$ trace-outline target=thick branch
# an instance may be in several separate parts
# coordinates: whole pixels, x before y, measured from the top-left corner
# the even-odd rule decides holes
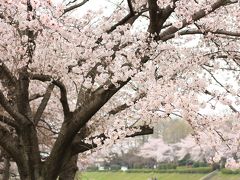
[[[0,122],[1,122],[15,128],[18,128],[18,124],[12,119],[6,116],[2,115],[0,115]]]
[[[130,107],[131,106],[125,103],[123,104],[118,106],[108,112],[108,115],[114,115]],[[143,93],[141,94],[133,100],[134,105],[138,100],[139,100],[147,96],[145,95],[147,94]]]
[[[77,135],[73,142],[72,147],[72,151],[73,155],[87,151],[93,149],[97,147],[97,144],[94,143],[90,144],[84,142],[81,138],[82,137]],[[150,126],[144,125],[146,126],[140,126],[140,131],[134,133],[130,135],[125,136],[127,137],[133,137],[145,135],[153,134],[153,128],[148,127]],[[100,134],[100,135],[89,138],[92,139],[97,139],[97,138],[101,139],[102,144],[104,144],[104,141],[109,138],[104,134]],[[133,128],[129,128],[133,130],[137,128],[137,127]],[[117,130],[116,131],[117,133]]]
[[[72,116],[71,121],[63,123],[61,130],[57,139],[53,146],[52,151],[48,159],[45,164],[45,168],[50,169],[53,173],[49,175],[48,179],[53,179],[57,176],[58,172],[57,171],[62,168],[63,162],[67,159],[71,157],[68,150],[70,147],[75,136],[79,131],[80,129],[86,125],[86,124],[97,111],[118,91],[126,84],[129,82],[130,78],[127,81],[123,82],[119,82],[119,88],[112,84],[109,84],[108,88],[110,89],[106,90],[102,87],[100,87],[94,92],[93,93],[88,102],[85,103],[85,104],[74,111]],[[65,160],[61,157],[66,157]],[[58,164],[58,166],[55,165]],[[67,148],[62,148],[65,147]]]
[[[184,30],[179,32],[178,35],[188,35],[199,34],[203,34],[210,33],[218,35],[223,35],[236,37],[240,37],[240,32],[233,32],[225,30],[215,30],[217,31],[206,30],[202,31],[197,29],[195,30],[190,29],[188,30]],[[170,39],[175,37],[175,34],[170,34],[172,35],[165,36],[165,39]]]
[[[29,75],[27,71],[27,67],[24,67],[20,69],[18,82],[17,91],[17,106],[19,113],[20,113],[27,118],[24,118],[32,123],[32,115],[29,98],[29,84],[30,80],[29,79]]]
[[[24,122],[26,120],[25,117],[18,112],[9,104],[2,91],[0,89],[0,103],[5,110],[12,116],[15,120]]]
[[[30,79],[34,80],[38,80],[43,82],[50,81],[60,89],[61,96],[60,101],[62,105],[65,118],[66,117],[68,117],[70,113],[69,104],[68,106],[67,91],[65,86],[61,81],[57,80],[53,80],[53,78],[51,76],[39,74],[31,74]]]
[[[17,81],[16,77],[14,77],[10,70],[8,68],[3,62],[4,61],[0,60],[0,77],[1,81],[3,79],[8,80],[8,83],[13,86],[15,86]]]
[[[133,15],[134,11],[132,3],[132,0],[127,0],[128,5],[130,13],[132,13]]]
[[[39,121],[46,107],[49,100],[54,87],[54,84],[50,84],[47,89],[45,94],[40,104],[34,117],[34,123],[37,124],[38,124]]]
[[[90,98],[88,103],[87,103],[83,106],[79,108],[74,111],[74,118],[76,118],[76,121],[80,121],[78,123],[80,126],[80,128],[84,126],[87,122],[104,104],[119,90],[130,81],[130,78],[124,82],[118,82],[119,86],[117,87],[114,85],[110,83],[107,90],[105,90],[102,86],[100,87],[92,94],[91,99]]]
[[[14,101],[14,97],[17,81],[16,77],[12,74],[8,68],[3,62],[4,61],[0,60],[0,80],[3,86],[3,87],[7,88],[8,94],[8,98],[12,100],[13,101]]]
[[[149,7],[150,23],[148,29],[148,31],[149,33],[157,35],[157,39],[160,32],[163,27],[163,25],[169,17],[174,10],[175,8],[175,2],[173,7],[172,8],[169,4],[166,8],[162,9],[160,9],[157,4],[157,0],[148,0]]]
[[[177,28],[178,27],[172,26],[170,27],[160,34],[160,39],[164,41],[168,40],[170,38],[166,38],[172,34],[174,34],[181,29],[192,23],[193,20],[194,21],[196,21],[202,18],[216,10],[223,6],[227,5],[231,3],[229,0],[219,0],[217,1],[211,5],[211,9],[210,11],[206,11],[206,9],[202,9],[192,15],[192,20],[192,21],[191,21],[187,21],[185,18],[182,22],[182,26]],[[234,3],[236,2],[231,2]]]
[[[13,137],[7,129],[0,125],[0,147],[1,145],[3,149],[13,158],[15,162],[22,162],[21,155],[19,152],[16,142]]]

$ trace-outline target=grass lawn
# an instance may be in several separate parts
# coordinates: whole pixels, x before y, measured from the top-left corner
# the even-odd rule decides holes
[[[81,180],[148,180],[148,178],[155,177],[159,178],[157,179],[160,180],[199,180],[202,176],[203,178],[204,174],[188,174],[166,173],[133,173],[115,172],[85,172],[78,175],[81,177]]]
[[[222,174],[221,172],[219,173],[210,180],[240,180],[240,174]]]

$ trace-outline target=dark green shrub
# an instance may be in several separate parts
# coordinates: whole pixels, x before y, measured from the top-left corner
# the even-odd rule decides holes
[[[202,174],[209,173],[213,170],[209,167],[199,167],[197,168],[191,168],[179,169],[175,169],[159,170],[155,172],[164,173],[198,173]]]
[[[173,163],[162,163],[158,165],[158,169],[176,169],[177,167],[177,165]]]
[[[122,167],[118,164],[111,164],[110,167],[110,169],[114,171],[115,170],[120,170],[121,168]]]
[[[212,168],[210,167],[199,167],[197,168],[192,168],[176,169],[130,169],[127,171],[125,172],[132,173],[154,173],[152,172],[157,173],[197,173],[204,174],[212,172]]]
[[[192,167],[196,168],[197,167],[207,167],[209,165],[207,163],[203,162],[194,162],[192,166]]]
[[[132,173],[151,173],[156,171],[153,169],[129,169],[125,172]]]
[[[191,157],[190,154],[186,154],[182,159],[178,161],[178,165],[181,166],[192,165],[194,163],[192,159],[191,161]]]
[[[89,166],[88,168],[87,166],[87,171],[98,171],[98,167],[96,166]]]
[[[224,174],[240,174],[240,169],[234,170],[224,168],[220,170],[222,171],[221,172]]]
[[[212,172],[212,168],[210,167],[195,167],[197,168],[192,168],[180,169],[179,168],[178,173],[205,173],[203,174],[208,173]]]

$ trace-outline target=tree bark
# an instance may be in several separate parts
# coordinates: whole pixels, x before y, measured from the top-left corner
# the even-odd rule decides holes
[[[59,177],[59,180],[74,180],[76,173],[78,169],[77,165],[78,155],[74,155],[66,165],[64,165]]]
[[[39,149],[38,145],[37,132],[35,128],[32,124],[27,124],[21,131],[21,133],[19,133],[20,140],[20,144],[21,148],[20,147],[21,154],[22,154],[25,161],[25,167],[23,167],[23,171],[25,171],[24,173],[26,174],[28,179],[33,180],[39,180],[41,175],[41,164],[42,166]],[[21,177],[21,179],[25,179],[23,178]]]
[[[2,180],[9,180],[10,176],[10,157],[6,156],[5,155],[4,160],[3,175],[2,179],[3,178]]]

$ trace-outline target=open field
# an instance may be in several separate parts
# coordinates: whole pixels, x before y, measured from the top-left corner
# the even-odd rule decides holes
[[[159,178],[157,179],[160,180],[199,180],[202,176],[203,178],[204,174],[188,174],[166,173],[133,173],[115,172],[86,172],[81,174],[82,179],[80,180],[148,180],[148,178],[155,177]]]
[[[222,174],[221,172],[219,173],[210,180],[240,180],[240,174]]]
[[[81,180],[148,180],[148,178],[155,177],[157,177],[158,180],[198,180],[202,177],[206,175],[204,174],[188,174],[168,173],[133,173],[115,172],[86,172],[79,174],[79,177],[81,177]],[[240,180],[240,175],[234,175],[218,173],[218,174],[211,179],[212,180]]]

